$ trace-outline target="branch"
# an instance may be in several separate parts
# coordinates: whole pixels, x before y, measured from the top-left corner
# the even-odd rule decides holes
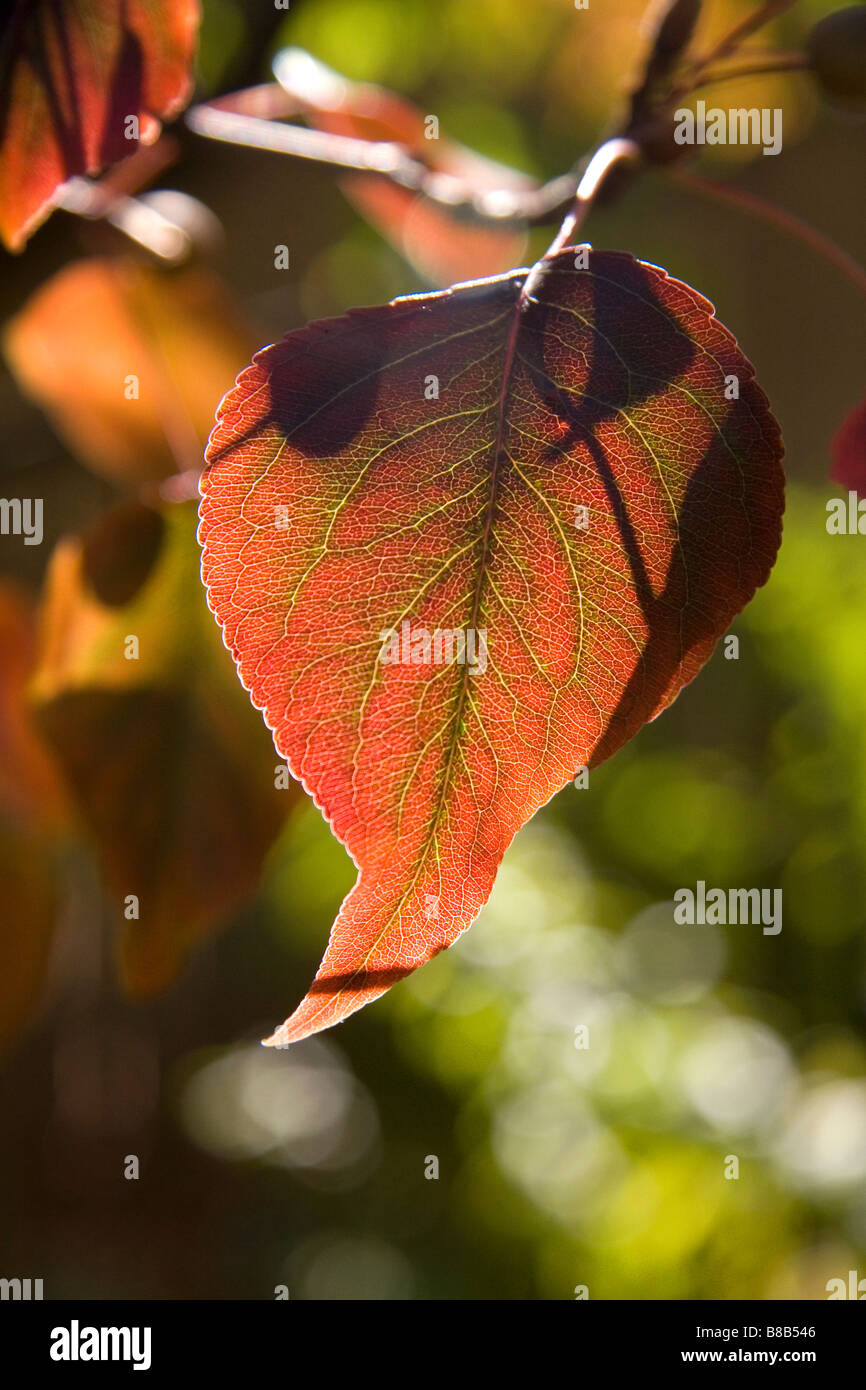
[[[675,94],[679,97],[705,86],[743,77],[771,75],[782,73],[807,70],[810,66],[810,60],[805,53],[769,53],[727,69],[702,71],[692,85],[680,87]]]
[[[605,142],[592,156],[579,183],[572,203],[556,236],[544,256],[545,260],[551,258],[575,236],[583,224],[602,186],[613,167],[622,163],[637,163],[641,157],[640,148],[632,139],[616,137]]]
[[[711,64],[736,53],[743,41],[786,10],[792,8],[797,0],[764,0],[757,10],[745,18],[716,43],[715,47],[703,56],[695,60],[686,70],[686,75],[692,82]]]
[[[580,174],[579,168],[536,187],[523,190],[508,189],[480,190],[461,178],[432,170],[397,142],[368,140],[332,134],[246,113],[253,92],[259,102],[264,97],[260,88],[219,99],[221,104],[207,103],[192,107],[186,114],[186,122],[193,131],[205,137],[257,149],[268,150],[354,173],[384,176],[397,185],[420,194],[454,214],[500,226],[548,223],[562,215],[574,198]]]
[[[665,139],[672,100],[703,84],[766,70],[779,71],[807,64],[800,54],[754,55],[762,67],[743,67],[722,73],[706,71],[707,65],[735,53],[743,40],[796,0],[768,0],[721,39],[711,52],[684,69],[687,85],[671,90],[669,84],[691,40],[700,11],[701,0],[668,0],[650,42],[639,82],[631,93],[627,118],[617,134],[567,172],[535,187],[480,190],[466,179],[434,169],[397,140],[371,140],[335,134],[285,122],[285,117],[298,115],[304,108],[292,91],[279,82],[260,85],[192,107],[184,118],[191,130],[206,138],[284,154],[357,175],[373,175],[426,198],[456,217],[503,227],[546,224],[566,217],[552,247],[558,247],[576,233],[603,187],[616,195],[624,181],[606,179],[615,165],[635,165],[642,156],[647,163],[668,163],[672,156]],[[279,55],[273,63],[279,78]]]

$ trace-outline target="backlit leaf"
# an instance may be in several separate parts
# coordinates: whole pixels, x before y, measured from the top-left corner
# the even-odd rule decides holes
[[[158,138],[161,119],[174,115],[186,104],[191,87],[190,69],[199,21],[199,0],[12,0],[12,14],[5,18],[0,53],[0,237],[11,250],[18,250],[53,207],[56,190],[73,175],[93,174]]]
[[[245,683],[287,759],[359,866],[358,882],[343,903],[315,982],[299,1008],[269,1041],[286,1044],[338,1022],[454,941],[483,907],[502,857],[518,828],[579,772],[609,756],[668,704],[706,661],[719,637],[769,573],[779,544],[783,493],[780,433],[746,360],[705,299],[659,270],[619,253],[591,252],[586,270],[570,248],[534,268],[310,325],[261,352],[223,403],[202,480],[200,537],[208,596]],[[447,633],[476,634],[476,666],[448,658]]]

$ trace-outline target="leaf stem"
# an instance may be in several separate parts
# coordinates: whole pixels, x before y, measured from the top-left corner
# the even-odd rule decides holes
[[[571,205],[555,237],[542,259],[546,260],[557,254],[581,228],[606,178],[615,165],[622,162],[637,162],[641,156],[640,148],[634,140],[622,137],[614,137],[603,143],[594,153],[580,179]]]

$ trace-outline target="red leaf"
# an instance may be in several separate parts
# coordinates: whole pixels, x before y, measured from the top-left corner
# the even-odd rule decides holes
[[[575,251],[567,249],[539,267],[307,326],[258,354],[221,406],[202,482],[200,537],[208,596],[245,683],[285,756],[359,866],[358,882],[343,903],[312,990],[270,1043],[290,1043],[346,1018],[456,939],[482,908],[513,834],[579,770],[611,755],[672,700],[708,658],[717,639],[769,573],[779,544],[783,493],[779,429],[741,351],[698,293],[622,253],[591,253],[589,270],[575,270]],[[384,664],[382,635],[407,621],[424,658],[422,630],[487,632],[487,663]],[[432,376],[441,383],[438,401],[424,398]]]
[[[191,86],[190,70],[199,20],[199,0],[15,0],[0,52],[0,108],[4,116],[0,138],[0,236],[11,250],[18,250],[52,209],[56,189],[74,174],[94,174],[110,163],[135,152],[139,141],[128,136],[127,117],[136,116],[140,142],[150,145],[160,133],[159,119],[173,115],[185,105]]]
[[[833,439],[831,448],[833,461],[829,476],[848,490],[866,494],[866,398],[846,416]]]

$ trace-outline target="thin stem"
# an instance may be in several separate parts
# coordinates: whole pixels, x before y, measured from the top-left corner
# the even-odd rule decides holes
[[[278,97],[272,104],[267,88],[255,88],[220,99],[219,104],[202,104],[187,111],[185,120],[191,129],[202,136],[252,148],[269,150],[358,174],[370,174],[388,178],[400,187],[419,193],[454,214],[501,226],[546,223],[561,215],[574,198],[578,175],[575,170],[528,189],[479,190],[464,180],[431,169],[396,142],[368,140],[342,136],[273,120],[269,117],[279,111]],[[268,117],[250,114],[250,110],[268,110]]]
[[[214,105],[203,104],[192,108],[186,114],[186,123],[196,133],[226,142],[257,149],[274,151],[328,165],[335,165],[355,171],[385,174],[411,187],[418,187],[426,167],[408,156],[399,144],[340,136],[218,108]]]
[[[764,0],[757,10],[745,18],[716,43],[714,48],[702,57],[695,60],[688,70],[687,75],[695,76],[709,65],[737,51],[744,40],[759,29],[795,4],[797,0]]]
[[[674,95],[678,97],[705,86],[743,77],[774,74],[809,69],[809,58],[804,54],[787,54],[778,56],[783,61],[769,61],[770,55],[753,63],[747,63],[728,69],[704,72],[690,85],[679,88]]]
[[[607,175],[616,164],[622,162],[636,162],[640,157],[640,149],[636,142],[627,138],[615,137],[602,144],[590,160],[580,180],[571,205],[556,236],[543,257],[545,261],[558,253],[581,228]]]
[[[757,195],[696,175],[679,171],[668,173],[667,177],[674,182],[716,201],[749,212],[766,223],[786,232],[806,245],[836,267],[862,293],[866,296],[866,273],[859,263],[832,240],[798,217],[766,201]]]
[[[118,195],[112,190],[78,177],[73,177],[61,189],[58,196],[58,205],[66,211],[91,221],[105,221],[160,260],[172,265],[179,265],[188,259],[194,247],[188,230],[139,198],[123,194]]]

